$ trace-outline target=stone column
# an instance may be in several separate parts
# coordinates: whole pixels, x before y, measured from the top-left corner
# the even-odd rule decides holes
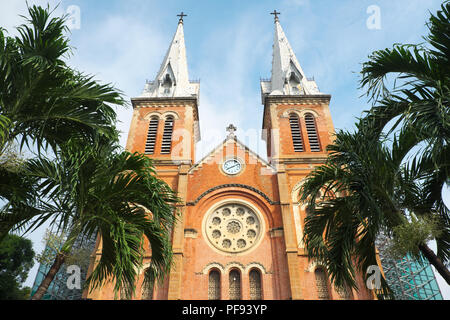
[[[169,277],[168,298],[170,300],[177,300],[181,299],[181,288],[183,269],[183,258],[184,236],[184,220],[186,205],[187,183],[187,174],[189,169],[189,165],[182,164],[180,166],[178,180],[178,193],[181,203],[179,207],[179,214],[173,233],[173,241],[172,245],[173,251],[173,262]]]
[[[286,254],[291,292],[291,296],[293,300],[299,300],[304,298],[301,290],[301,283],[299,266],[298,261],[298,253],[296,240],[294,218],[293,220],[292,210],[289,199],[289,194],[290,194],[287,180],[287,176],[284,163],[278,164],[277,172],[278,184],[280,196],[280,201],[283,225]]]

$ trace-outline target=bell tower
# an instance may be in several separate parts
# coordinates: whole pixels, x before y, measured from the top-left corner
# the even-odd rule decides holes
[[[329,108],[331,96],[321,92],[313,78],[307,78],[281,26],[278,16],[280,12],[274,11],[275,22],[272,69],[270,80],[261,80],[261,94],[264,107],[263,124],[263,138],[267,144],[267,156],[272,166],[276,168],[286,258],[292,299],[306,299],[310,294],[305,281],[311,276],[306,273],[309,263],[302,241],[304,224],[305,210],[298,202],[298,190],[304,178],[312,171],[314,167],[323,163],[326,158],[326,147],[331,141],[334,129]]]
[[[262,102],[264,106],[263,129],[263,138],[266,142],[268,158],[273,162],[284,162],[297,159],[308,159],[321,158],[325,156],[325,146],[331,142],[331,136],[334,130],[329,107],[331,95],[321,93],[314,79],[307,78],[296,57],[279,21],[279,12],[274,11],[275,19],[275,25],[271,79],[261,81],[261,88]]]
[[[195,162],[195,144],[200,140],[199,119],[198,110],[200,85],[198,81],[190,81],[188,75],[188,69],[184,36],[184,23],[183,19],[186,15],[181,12],[175,34],[154,81],[146,83],[141,96],[131,99],[133,110],[133,115],[127,143],[127,150],[131,152],[139,151],[152,158],[159,178],[164,180],[178,195],[181,200],[179,207],[179,218],[172,235],[173,265],[167,282],[158,295],[157,299],[180,299],[181,289],[181,272],[183,265],[184,226],[188,180],[188,171]]]
[[[154,81],[147,81],[141,96],[131,99],[133,110],[133,115],[127,143],[127,150],[132,152],[137,151],[144,153],[154,160],[156,167],[161,166],[183,164],[192,164],[195,160],[195,143],[200,140],[200,133],[198,124],[199,82],[189,80],[183,25],[183,19],[186,15],[181,13],[176,32]]]

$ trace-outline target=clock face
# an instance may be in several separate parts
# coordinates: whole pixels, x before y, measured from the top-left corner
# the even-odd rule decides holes
[[[240,172],[242,168],[242,165],[239,160],[235,159],[228,159],[230,160],[226,160],[223,165],[223,169],[225,173],[232,175],[236,174]]]

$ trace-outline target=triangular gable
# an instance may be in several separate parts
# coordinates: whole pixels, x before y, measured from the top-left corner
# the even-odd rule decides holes
[[[218,153],[223,151],[227,146],[231,142],[236,144],[238,148],[240,148],[244,153],[248,153],[250,157],[252,157],[255,161],[255,163],[260,163],[268,170],[273,174],[276,173],[276,169],[270,165],[267,161],[261,158],[260,156],[245,145],[235,137],[229,137],[227,138],[215,148],[199,161],[191,167],[188,173],[192,173],[197,170],[201,168],[204,164],[209,162],[216,157]]]

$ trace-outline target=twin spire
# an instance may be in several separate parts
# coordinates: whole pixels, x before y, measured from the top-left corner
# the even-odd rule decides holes
[[[279,13],[275,10],[273,13],[275,20],[275,30],[273,50],[272,75],[270,80],[265,80],[261,81],[261,90],[263,101],[265,96],[281,96],[310,95],[321,94],[314,80],[308,79],[302,69],[285,35],[278,18]],[[175,35],[164,59],[160,69],[154,81],[146,83],[142,97],[191,97],[198,98],[199,92],[199,83],[194,81],[189,81],[183,25],[183,19],[186,15],[182,12],[178,17],[180,17]]]
[[[261,91],[264,101],[264,96],[271,95],[285,95],[289,96],[294,95],[307,95],[320,94],[317,86],[314,80],[307,78],[299,63],[297,58],[280,24],[278,16],[281,13],[275,11],[272,13],[275,17],[275,26],[273,50],[272,70],[271,79],[261,81]]]
[[[189,80],[184,36],[183,19],[186,15],[182,12],[179,16],[180,17],[175,35],[168,50],[158,73],[154,81],[146,83],[142,96],[143,97],[198,97],[199,91],[199,83],[194,81]]]

